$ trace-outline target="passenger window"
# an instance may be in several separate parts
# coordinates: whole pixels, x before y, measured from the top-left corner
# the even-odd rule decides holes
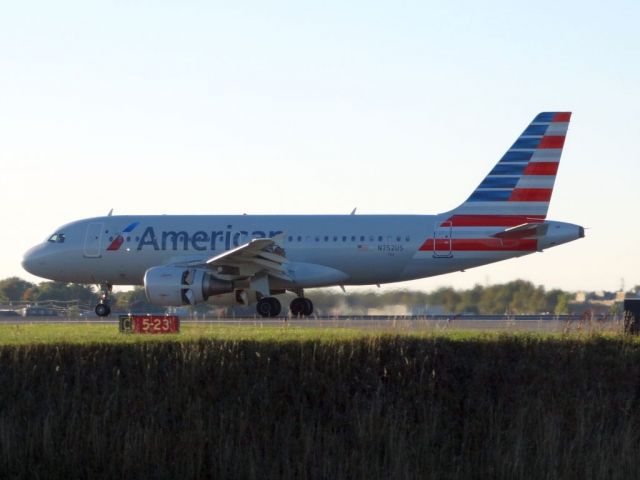
[[[381,236],[379,236],[378,239],[379,242],[382,242],[383,241],[383,237]]]
[[[405,239],[406,242],[409,242],[410,241],[410,237],[408,236],[406,236]]]
[[[333,236],[333,241],[336,242],[337,242],[338,238],[337,236]]]
[[[288,236],[288,241],[291,242],[293,241],[293,237],[292,236]]]
[[[329,237],[327,236],[325,236],[324,239],[325,242],[329,241]]]
[[[302,241],[302,237],[300,236],[298,236],[297,239],[298,242],[301,242]]]
[[[401,237],[399,236],[397,236],[396,239],[397,242],[401,242]]]
[[[355,242],[356,241],[356,237],[355,236],[351,236],[351,242]]]
[[[360,241],[365,241],[365,236],[360,236]]]

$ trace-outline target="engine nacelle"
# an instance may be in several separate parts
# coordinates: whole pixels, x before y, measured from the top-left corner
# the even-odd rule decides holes
[[[169,306],[192,305],[206,301],[211,296],[232,292],[234,288],[232,282],[217,279],[208,270],[185,267],[158,266],[150,268],[145,272],[144,283],[146,295],[150,303],[161,306]]]

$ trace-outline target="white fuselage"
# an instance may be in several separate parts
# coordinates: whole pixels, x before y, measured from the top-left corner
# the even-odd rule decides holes
[[[57,281],[121,285],[142,285],[145,272],[153,266],[205,261],[256,238],[278,238],[289,262],[329,267],[345,274],[339,278],[322,278],[312,284],[297,285],[303,287],[316,287],[334,284],[351,285],[379,284],[417,279],[465,269],[531,253],[537,250],[575,239],[581,235],[578,226],[557,222],[547,222],[562,230],[556,241],[526,249],[489,249],[481,251],[448,249],[436,251],[428,242],[436,236],[446,242],[456,241],[456,231],[438,228],[448,215],[322,215],[300,216],[296,215],[252,216],[105,216],[77,221],[61,227],[58,231],[64,238],[63,242],[46,241],[27,252],[23,264],[25,269],[37,275]],[[488,227],[466,232],[464,237],[487,238],[497,229]],[[273,287],[292,287],[291,282],[280,282],[275,278]]]

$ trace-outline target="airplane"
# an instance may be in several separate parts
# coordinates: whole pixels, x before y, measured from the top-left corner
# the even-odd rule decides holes
[[[468,198],[458,208],[436,215],[356,215],[355,210],[349,215],[111,215],[74,221],[59,228],[42,243],[27,251],[22,262],[23,268],[34,275],[57,281],[100,285],[102,296],[94,311],[100,317],[110,315],[110,296],[113,285],[143,285],[150,303],[160,306],[179,306],[226,299],[237,305],[256,304],[257,313],[264,317],[279,316],[282,306],[276,296],[289,292],[296,294],[289,307],[292,316],[310,316],[313,312],[313,302],[305,296],[305,289],[332,286],[387,284],[440,275],[534,253],[584,237],[584,228],[578,225],[546,219],[549,204],[572,112],[544,112],[537,115]]]

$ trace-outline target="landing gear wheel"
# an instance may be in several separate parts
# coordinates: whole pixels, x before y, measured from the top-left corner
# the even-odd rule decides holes
[[[99,285],[102,292],[100,300],[98,304],[96,305],[95,310],[96,315],[100,317],[104,317],[108,316],[111,312],[111,310],[109,302],[109,298],[112,291],[112,285],[109,283],[103,283]]]
[[[313,313],[313,304],[309,299],[298,297],[291,301],[290,306],[291,315],[295,317],[308,316]]]
[[[256,309],[257,309],[257,313],[263,317],[275,317],[280,314],[281,310],[281,304],[276,298],[272,297],[264,297],[258,301]]]
[[[95,313],[100,317],[104,317],[108,316],[111,312],[110,306],[106,303],[98,303],[95,308]]]
[[[273,297],[268,297],[270,302],[271,302],[272,312],[271,317],[275,317],[279,315],[281,311],[281,304],[279,300]]]
[[[310,316],[313,312],[313,305],[312,301],[306,298],[304,298],[305,306],[303,313],[304,316]]]
[[[290,312],[293,317],[298,317],[303,316],[306,308],[306,303],[304,298],[296,298],[291,301],[290,306]]]

